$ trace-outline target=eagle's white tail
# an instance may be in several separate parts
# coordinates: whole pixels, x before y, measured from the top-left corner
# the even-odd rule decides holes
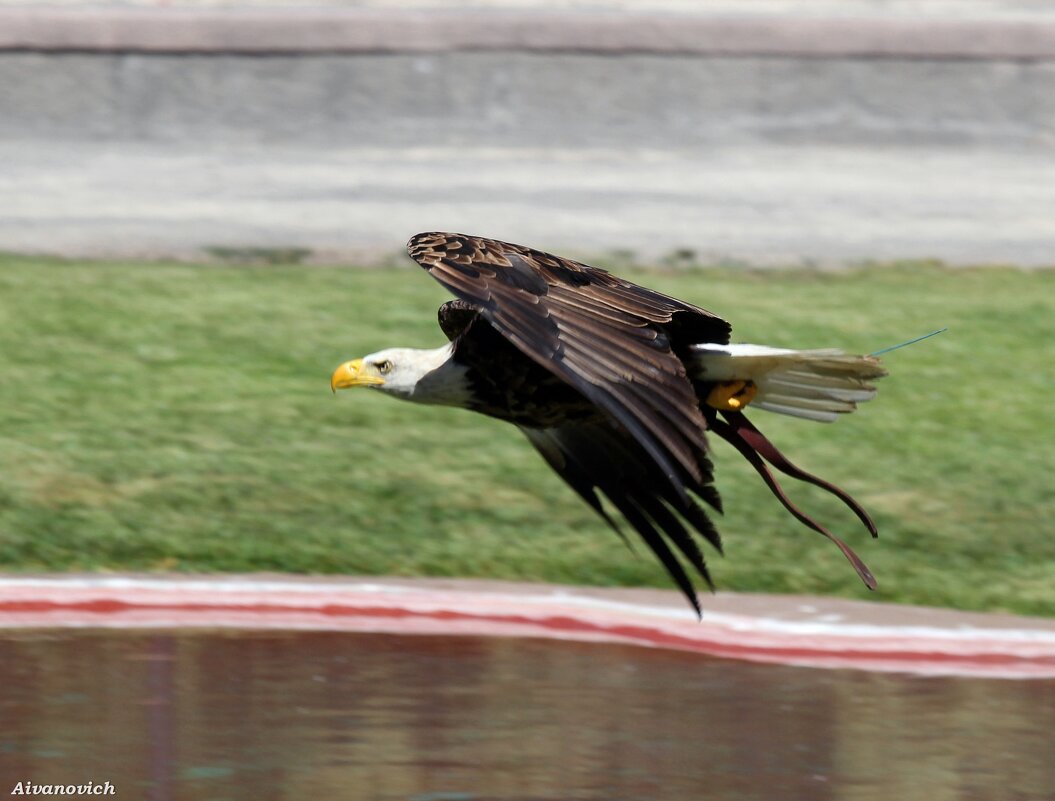
[[[700,344],[691,347],[695,358],[688,366],[693,377],[717,382],[748,381],[753,383],[756,391],[750,405],[771,411],[822,422],[833,422],[839,414],[852,412],[858,404],[872,399],[876,394],[876,387],[870,382],[887,374],[876,357],[848,355],[837,349],[794,350],[747,344],[724,345]]]

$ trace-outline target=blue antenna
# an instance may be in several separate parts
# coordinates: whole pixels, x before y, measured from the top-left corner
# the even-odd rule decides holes
[[[876,356],[904,347],[921,341],[947,331],[949,327],[944,327],[935,331],[895,345],[878,350],[868,355],[872,356]]]

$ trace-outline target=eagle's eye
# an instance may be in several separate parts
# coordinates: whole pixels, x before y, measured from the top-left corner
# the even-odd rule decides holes
[[[388,360],[384,360],[376,365],[379,372],[383,375],[388,374],[392,369],[392,363]]]

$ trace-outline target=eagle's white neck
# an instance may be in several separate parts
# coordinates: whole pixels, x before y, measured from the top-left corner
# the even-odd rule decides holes
[[[418,403],[464,407],[469,403],[470,391],[466,377],[467,367],[452,361],[453,347],[450,343],[435,349],[392,348],[372,355],[368,359],[391,362],[392,368],[379,390],[400,398]]]

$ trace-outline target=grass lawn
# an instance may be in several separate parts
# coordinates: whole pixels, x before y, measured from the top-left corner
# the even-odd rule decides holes
[[[420,270],[80,263],[6,256],[0,267],[0,570],[269,571],[488,577],[577,583],[672,586],[646,548],[636,558],[544,465],[515,428],[465,412],[408,405],[363,390],[330,395],[327,376],[339,362],[389,345],[434,346],[442,341],[433,313],[446,293]],[[947,324],[947,334],[888,355],[879,399],[830,427],[754,411],[753,420],[797,463],[849,489],[876,516],[882,537],[872,542],[847,510],[824,494],[788,480],[794,498],[847,539],[876,573],[881,588],[869,594],[834,546],[789,518],[738,454],[715,437],[718,484],[726,500],[726,556],[709,559],[720,589],[795,592],[1055,615],[1055,475],[1052,343],[1055,339],[1055,273],[992,269],[953,271],[908,264],[838,274],[704,270],[626,275],[722,314],[734,322],[734,339],[803,347],[835,345],[866,353]]]

